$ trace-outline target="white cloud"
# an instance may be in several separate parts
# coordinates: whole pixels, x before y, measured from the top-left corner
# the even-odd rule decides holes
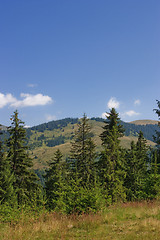
[[[0,108],[2,108],[9,104],[13,103],[17,101],[16,98],[14,98],[12,94],[9,93],[5,95],[5,94],[0,93]]]
[[[27,86],[31,88],[33,88],[37,86],[37,84],[28,84]]]
[[[116,99],[117,98],[112,97],[112,99],[111,97],[107,105],[109,109],[116,108],[118,109],[120,104]]]
[[[131,110],[126,112],[122,115],[126,115],[130,117],[139,115],[140,113],[133,111],[135,110]]]
[[[109,114],[105,112],[101,114],[101,118],[107,119],[106,118],[107,116],[108,118]]]
[[[140,105],[141,103],[142,102],[138,99],[134,101],[134,105]]]
[[[10,105],[13,107],[20,107],[35,106],[39,106],[39,105],[43,106],[52,102],[53,102],[52,98],[46,95],[47,96],[40,94],[36,94],[36,95],[21,93],[21,97],[25,99],[21,100],[17,100]]]
[[[49,121],[56,120],[57,119],[55,115],[51,115],[50,114],[46,115],[46,120]]]

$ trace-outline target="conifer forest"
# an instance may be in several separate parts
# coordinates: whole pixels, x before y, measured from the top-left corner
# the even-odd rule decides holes
[[[66,214],[77,213],[79,214],[84,213],[97,212],[106,207],[115,203],[130,202],[135,202],[143,200],[151,200],[160,198],[160,130],[155,132],[154,138],[155,146],[151,147],[147,145],[142,131],[139,132],[137,142],[132,141],[129,149],[125,149],[120,145],[121,137],[123,137],[125,129],[122,125],[118,114],[116,110],[112,108],[104,121],[104,125],[100,136],[102,145],[100,153],[96,151],[96,144],[93,140],[93,136],[92,129],[85,114],[77,124],[77,128],[71,141],[71,147],[69,156],[66,159],[58,148],[48,163],[43,175],[43,184],[33,169],[33,164],[32,159],[29,154],[29,148],[27,144],[27,135],[24,126],[24,122],[19,119],[18,111],[16,110],[11,117],[11,126],[7,128],[8,137],[1,138],[0,145],[0,207],[1,213],[6,213],[8,208],[11,213],[18,209],[25,209],[29,208],[34,210],[41,209],[51,212],[58,212]],[[160,120],[160,101],[157,101],[158,108],[154,110]],[[3,135],[3,130],[0,134]]]

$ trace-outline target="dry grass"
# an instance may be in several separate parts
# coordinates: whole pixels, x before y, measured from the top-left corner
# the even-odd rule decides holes
[[[136,125],[141,125],[154,124],[152,125],[158,124],[158,121],[154,120],[137,120],[129,122]]]
[[[57,239],[66,240],[81,240],[85,239],[90,240],[132,240],[149,240],[151,239],[156,240],[160,240],[160,202],[155,201],[153,202],[129,203],[112,206],[108,208],[102,213],[83,215],[74,215],[68,216],[55,213],[42,214],[38,219],[31,218],[23,218],[17,223],[6,224],[2,223],[0,225],[0,240],[28,240],[30,239],[35,240],[59,240]]]

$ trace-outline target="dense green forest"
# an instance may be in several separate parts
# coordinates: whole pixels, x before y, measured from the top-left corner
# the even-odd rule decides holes
[[[0,152],[0,197],[1,211],[6,213],[7,209],[14,209],[31,207],[35,209],[45,208],[49,211],[56,211],[69,214],[75,212],[80,213],[84,212],[97,211],[110,204],[120,202],[145,200],[158,198],[160,194],[160,131],[159,126],[156,126],[154,140],[157,144],[153,149],[147,145],[145,136],[150,137],[153,133],[154,125],[148,127],[146,132],[146,126],[137,126],[133,124],[128,124],[121,121],[116,110],[112,108],[106,118],[100,135],[101,143],[101,149],[99,153],[96,150],[96,145],[93,139],[93,130],[85,113],[81,119],[73,119],[69,118],[64,120],[54,121],[34,127],[30,129],[24,129],[24,123],[19,118],[18,111],[15,111],[11,118],[11,126],[7,128],[7,132],[1,131]],[[58,145],[65,140],[63,136],[58,137],[52,136],[53,140],[47,140],[43,133],[46,129],[50,130],[54,128],[63,130],[63,127],[76,123],[76,130],[73,126],[73,134],[70,140],[71,144],[69,157],[65,158],[59,149],[53,154],[53,156],[47,164],[47,168],[42,171],[33,171],[33,163],[29,153],[29,142],[28,137],[32,135],[32,131],[39,131],[42,133],[38,137],[38,141],[41,141],[48,146],[53,146]],[[123,148],[120,144],[122,136],[133,133],[138,137],[137,142],[132,141],[129,149]],[[158,107],[155,111],[160,119],[160,102],[157,101]],[[95,121],[103,121],[99,118],[94,118]]]

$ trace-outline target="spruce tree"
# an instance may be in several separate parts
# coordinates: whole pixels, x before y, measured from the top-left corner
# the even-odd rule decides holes
[[[11,175],[11,171],[9,163],[7,160],[5,151],[3,145],[2,141],[0,141],[0,203],[3,204],[7,204],[13,207],[14,206],[16,205],[16,198],[13,187],[13,182],[14,178],[12,173]],[[2,134],[0,131],[0,135]]]
[[[53,160],[49,162],[48,163],[49,168],[46,170],[46,174],[44,175],[45,181],[46,201],[47,208],[51,210],[58,210],[62,211],[65,210],[65,197],[64,197],[66,193],[65,190],[66,183],[65,176],[65,171],[66,165],[63,159],[63,156],[60,150],[59,149],[55,152]]]
[[[26,145],[26,131],[24,127],[24,122],[21,121],[18,117],[18,111],[16,110],[12,116],[11,118],[12,122],[10,127],[8,129],[9,134],[10,134],[7,144],[8,148],[8,153],[7,157],[10,164],[11,170],[12,175],[13,173],[14,179],[13,186],[17,197],[17,201],[19,206],[21,205],[30,204],[35,204],[35,200],[38,204],[39,200],[40,191],[40,187],[38,183],[38,179],[36,175],[31,168],[32,168],[33,165],[32,160],[29,156],[28,151],[28,149]]]
[[[153,138],[156,144],[155,149],[154,147],[151,151],[150,171],[150,175],[149,173],[147,180],[146,181],[146,191],[148,198],[153,199],[158,197],[159,199],[160,193],[160,156],[160,131],[156,131],[155,136],[153,136]],[[158,109],[154,109],[154,110],[158,116],[158,117],[160,121],[160,101],[157,100]],[[158,122],[158,126],[160,127],[160,122]]]
[[[126,199],[125,198],[125,192],[123,184],[124,184],[125,173],[124,166],[124,152],[121,147],[120,144],[120,140],[119,138],[123,136],[124,129],[120,123],[120,118],[119,120],[118,114],[114,108],[112,108],[109,114],[106,114],[107,118],[107,119],[104,123],[102,135],[101,133],[100,138],[101,136],[103,150],[101,152],[99,161],[98,166],[100,179],[102,186],[105,191],[105,194],[108,201],[113,202]]]
[[[73,140],[71,144],[71,152],[70,156],[71,168],[72,174],[76,175],[80,181],[82,186],[87,186],[87,187],[91,186],[93,187],[95,180],[95,157],[96,159],[95,145],[92,139],[93,133],[91,132],[91,128],[88,122],[89,122],[86,115],[84,114],[83,118],[82,118],[80,123],[78,124],[78,128],[76,132]]]
[[[131,144],[131,149],[127,151],[126,158],[126,168],[127,176],[126,174],[125,184],[127,196],[127,200],[131,201],[138,200],[145,198],[146,198],[145,193],[145,183],[148,176],[147,166],[148,162],[148,148],[146,144],[146,141],[143,135],[142,131],[139,132],[138,140],[136,144],[132,141]]]
[[[68,213],[77,212],[79,213],[84,212],[95,211],[99,210],[102,206],[103,202],[102,201],[102,196],[98,181],[96,174],[96,168],[95,164],[97,155],[95,149],[95,145],[92,138],[93,134],[91,130],[91,126],[89,124],[89,120],[85,114],[81,120],[78,124],[78,128],[75,132],[75,135],[71,144],[71,152],[69,158],[69,172],[67,180],[68,180],[67,199]]]

